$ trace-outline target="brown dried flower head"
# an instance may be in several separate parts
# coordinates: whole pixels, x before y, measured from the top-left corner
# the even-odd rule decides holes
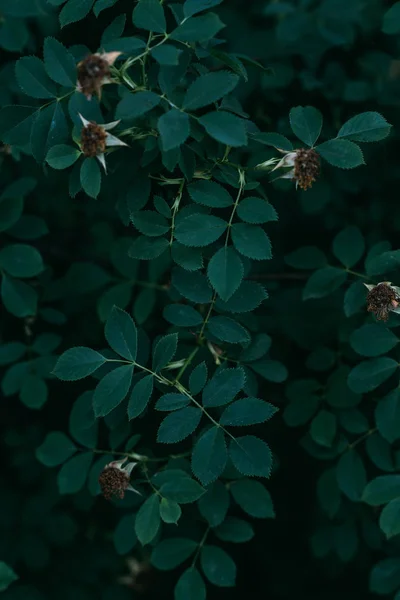
[[[81,146],[83,154],[87,157],[95,157],[100,154],[105,152],[106,148],[106,143],[107,135],[105,130],[99,125],[94,122],[89,122],[88,125],[82,128],[81,137]]]
[[[121,53],[119,52],[111,52],[100,54],[98,53],[89,55],[77,65],[78,76],[77,89],[80,91],[90,100],[93,95],[101,96],[101,89],[104,84],[110,82],[110,67]]]
[[[140,493],[132,487],[130,483],[130,477],[132,469],[138,464],[133,462],[129,463],[124,467],[122,465],[126,462],[126,458],[118,461],[113,461],[105,466],[99,477],[99,483],[103,495],[107,500],[111,500],[113,496],[123,499],[127,490]]]
[[[375,286],[365,284],[369,291],[367,297],[367,308],[368,312],[372,312],[378,320],[388,321],[390,311],[399,312],[400,295],[399,290],[396,286],[392,286],[390,282],[381,282]]]
[[[320,161],[319,156],[315,150],[302,148],[297,150],[296,151],[296,156],[294,159],[294,178],[297,184],[301,189],[306,190],[312,186],[312,185],[317,179],[320,173]]]

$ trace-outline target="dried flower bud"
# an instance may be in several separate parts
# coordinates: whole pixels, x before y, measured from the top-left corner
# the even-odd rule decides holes
[[[296,156],[294,160],[294,178],[297,184],[301,189],[306,190],[311,187],[318,177],[320,172],[320,161],[319,156],[315,150],[301,148],[296,151]]]
[[[130,477],[132,470],[137,464],[132,462],[123,467],[121,466],[128,460],[125,458],[118,461],[113,461],[105,466],[99,477],[99,482],[103,496],[109,501],[114,496],[123,499],[127,490],[133,491],[139,494],[130,484]]]
[[[106,149],[106,144],[107,134],[103,127],[93,122],[91,122],[82,128],[81,137],[81,146],[83,153],[86,157],[95,157],[103,153]]]
[[[108,52],[110,53],[98,54],[98,53],[89,55],[77,65],[78,77],[77,88],[90,100],[93,94],[97,94],[100,98],[101,92],[101,88],[103,84],[110,82],[110,75],[111,77],[110,67],[121,53],[119,52]]]
[[[387,321],[389,316],[389,311],[395,311],[399,305],[400,299],[397,288],[391,285],[390,282],[382,282],[375,286],[366,285],[369,290],[367,297],[367,311],[375,314],[376,318],[379,320]]]

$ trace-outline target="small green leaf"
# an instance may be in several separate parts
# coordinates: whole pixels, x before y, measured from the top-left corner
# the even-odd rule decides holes
[[[117,354],[130,361],[135,361],[137,352],[137,332],[135,324],[129,314],[119,308],[114,306],[109,317],[108,317],[105,328],[105,336],[110,346]]]
[[[233,369],[225,369],[216,373],[213,377],[207,384],[203,391],[202,399],[204,407],[213,407],[222,406],[229,403],[243,388],[245,384],[245,375],[244,370],[240,367]]]
[[[211,284],[223,301],[227,301],[238,288],[243,278],[244,272],[242,261],[233,249],[229,247],[222,247],[211,259],[208,266],[207,274]]]
[[[321,113],[313,107],[309,106],[304,107],[298,106],[299,107],[292,108],[290,112],[290,123],[293,133],[303,142],[312,148],[318,139],[321,132],[323,121]]]
[[[135,241],[130,248],[128,253],[131,258],[145,260],[152,260],[159,257],[169,246],[168,239],[159,237],[155,239],[144,236],[139,236]]]
[[[136,514],[130,514],[128,515],[124,515],[119,521],[117,526],[114,531],[113,539],[116,550],[119,555],[123,555],[127,554],[135,547],[137,540],[134,527],[135,527]]]
[[[251,312],[261,305],[262,302],[268,297],[265,288],[260,284],[253,281],[243,280],[238,288],[227,302],[224,302],[217,297],[216,306],[219,310],[235,313],[242,313]]]
[[[75,347],[68,350],[60,356],[57,362],[53,373],[55,376],[64,381],[75,381],[86,377],[93,373],[102,365],[106,362],[106,359],[99,353],[87,347]]]
[[[55,102],[42,108],[33,123],[30,140],[32,153],[35,158],[38,162],[42,163],[51,147],[55,145],[61,144],[67,140],[68,136],[68,126],[62,106],[60,102]]]
[[[316,270],[308,280],[303,291],[303,300],[306,300],[324,297],[334,292],[341,287],[347,278],[347,274],[345,270],[334,267],[329,266]]]
[[[74,494],[82,489],[86,481],[93,458],[93,454],[90,450],[90,452],[81,453],[74,456],[64,464],[58,474],[57,479],[58,487],[60,495],[67,494]]]
[[[4,306],[10,313],[18,317],[22,318],[35,315],[37,310],[38,295],[36,291],[30,286],[23,282],[3,274],[1,288],[1,295]]]
[[[211,318],[208,322],[207,327],[208,331],[214,336],[218,338],[219,340],[233,344],[250,342],[250,334],[246,329],[234,320],[228,317],[222,316],[217,316]]]
[[[201,314],[191,306],[183,304],[170,304],[165,307],[163,313],[163,317],[170,323],[176,326],[185,327],[195,327],[203,323],[203,318]]]
[[[153,354],[153,368],[155,372],[159,371],[167,365],[173,358],[176,352],[177,348],[178,338],[178,334],[174,333],[165,336],[160,339],[155,346]]]
[[[190,567],[180,577],[176,585],[174,595],[175,600],[206,600],[206,588],[203,580],[196,568]]]
[[[162,540],[154,549],[151,555],[151,563],[158,569],[164,571],[175,569],[177,567],[190,557],[195,551],[198,545],[195,541],[185,538],[174,538],[170,539]]]
[[[186,141],[190,134],[190,127],[189,116],[185,113],[174,108],[173,108],[158,119],[157,127],[161,137],[162,149],[166,152],[182,145]]]
[[[63,144],[52,146],[48,152],[45,159],[48,164],[53,168],[59,170],[65,169],[69,167],[75,163],[82,153],[76,148]]]
[[[25,94],[32,97],[42,99],[52,98],[56,97],[56,88],[54,83],[49,79],[43,63],[39,58],[32,56],[20,58],[17,62],[15,69],[16,78],[19,85]]]
[[[186,407],[169,414],[162,422],[159,428],[157,436],[157,441],[161,443],[176,443],[181,441],[193,433],[199,424],[202,416],[202,411],[196,407]]]
[[[239,472],[248,476],[252,476],[269,477],[272,466],[272,454],[269,447],[265,442],[254,436],[249,435],[237,438],[231,441],[229,448],[229,454],[234,465]]]
[[[68,0],[67,2],[61,11],[59,16],[60,22],[62,28],[69,24],[82,20],[89,12],[93,5],[94,0]]]
[[[202,273],[196,272],[190,272],[177,268],[173,270],[172,277],[172,284],[184,298],[186,298],[192,302],[203,304],[211,302],[212,296],[212,289],[206,277]]]
[[[179,61],[182,51],[170,44],[163,44],[162,46],[158,46],[154,47],[151,51],[151,55],[160,65],[171,66],[175,66],[179,65]]]
[[[187,18],[191,17],[196,14],[205,10],[207,10],[220,4],[224,0],[186,0],[183,7],[184,16]]]
[[[350,343],[354,351],[363,356],[371,357],[375,357],[388,352],[398,344],[399,340],[393,332],[382,325],[377,323],[372,323],[370,324],[366,324],[353,331],[350,337]]]
[[[383,531],[387,538],[390,538],[399,534],[400,534],[400,498],[396,498],[388,503],[383,509],[380,515],[379,524],[382,531]]]
[[[336,257],[345,267],[350,268],[354,266],[363,256],[365,249],[365,245],[364,238],[359,229],[353,226],[349,226],[344,229],[334,238],[333,245],[333,252]]]
[[[204,387],[207,381],[208,373],[207,366],[204,361],[194,369],[190,375],[189,380],[189,387],[192,395],[197,395]]]
[[[191,247],[201,247],[206,246],[216,241],[223,234],[228,224],[220,218],[212,215],[198,214],[193,214],[179,221],[175,230],[175,238],[182,244]]]
[[[137,537],[142,545],[145,545],[151,542],[157,534],[160,526],[160,509],[159,511],[160,500],[158,494],[152,494],[142,505],[137,514],[135,524],[135,530]]]
[[[99,165],[95,158],[85,158],[81,165],[80,174],[80,181],[83,189],[87,195],[93,198],[97,198],[100,191],[101,185],[101,173]]]
[[[190,111],[195,110],[216,102],[231,92],[237,85],[240,77],[228,71],[219,71],[214,73],[212,72],[201,75],[189,86],[183,101],[183,109]]]
[[[22,403],[29,408],[39,410],[42,408],[47,401],[48,397],[48,388],[46,382],[40,376],[33,374],[25,377],[20,393],[20,398]]]
[[[237,209],[237,213],[240,218],[247,223],[252,224],[261,224],[278,220],[278,216],[273,206],[267,201],[258,197],[247,197],[240,202]]]
[[[400,587],[400,558],[392,557],[380,561],[374,566],[370,574],[370,583],[369,585],[371,592],[381,594],[392,594]],[[395,600],[398,600],[398,595],[397,593]]]
[[[352,449],[343,453],[340,458],[337,465],[336,470],[337,481],[340,489],[348,498],[354,502],[359,502],[360,500],[367,482],[366,471],[362,460],[357,452]]]
[[[228,511],[230,503],[230,499],[229,494],[224,484],[220,481],[217,481],[210,486],[209,486],[206,493],[198,500],[198,507],[201,514],[211,527],[215,527],[221,524],[224,520]]]
[[[57,83],[68,88],[75,88],[76,84],[77,74],[76,66],[74,58],[62,44],[56,39],[51,37],[47,37],[44,42],[44,65],[48,75]]]
[[[249,479],[242,479],[231,482],[230,490],[237,504],[249,515],[256,518],[274,518],[275,514],[271,497],[269,493],[260,482]]]
[[[351,370],[348,379],[348,385],[351,390],[356,393],[362,393],[369,392],[375,389],[390,377],[391,377],[398,367],[397,361],[386,357],[381,357],[363,361]]]
[[[251,540],[254,536],[254,531],[252,526],[244,520],[233,517],[228,517],[225,522],[215,529],[215,535],[223,541],[238,543],[243,543]]]
[[[217,479],[225,469],[228,457],[224,433],[220,427],[212,427],[201,436],[196,443],[193,449],[192,460],[192,469],[195,476],[200,480],[203,485],[208,485]]]
[[[96,17],[98,17],[101,11],[105,10],[105,9],[113,6],[119,0],[97,0],[93,9],[93,11]]]
[[[313,440],[318,444],[327,447],[331,447],[335,437],[337,428],[337,423],[335,415],[326,410],[320,410],[311,423],[310,434]]]
[[[36,449],[36,458],[43,464],[48,467],[52,467],[57,466],[63,463],[73,456],[78,449],[75,445],[64,433],[56,431],[48,434],[42,444]]]
[[[12,568],[3,561],[0,561],[0,592],[5,591],[11,584],[19,579],[18,575],[14,572]],[[205,600],[205,594],[203,599]]]
[[[183,408],[189,404],[190,404],[190,398],[182,394],[174,393],[168,393],[160,397],[155,406],[155,409],[161,411],[171,411]]]
[[[225,26],[216,14],[211,13],[192,18],[185,20],[170,34],[170,39],[186,42],[201,42],[209,40],[215,36]]]
[[[383,32],[390,35],[400,33],[400,2],[396,2],[385,12],[383,20],[382,29]]]
[[[148,31],[159,33],[165,33],[166,29],[166,21],[164,13],[164,9],[159,0],[140,0],[133,11],[132,19],[135,26]]]
[[[33,122],[37,115],[37,110],[35,107],[27,106],[5,106],[0,111],[0,137],[3,142],[11,145],[22,146],[26,145],[27,141],[29,140]]]
[[[222,208],[230,206],[233,204],[233,200],[227,190],[218,183],[210,180],[200,180],[188,185],[188,191],[191,199],[198,204],[214,208]]]
[[[392,500],[400,497],[400,475],[385,475],[383,476],[379,476],[368,483],[368,485],[364,486],[362,497],[363,501],[372,506],[377,506],[385,504]]]
[[[379,400],[375,410],[375,419],[378,430],[382,437],[391,444],[400,438],[400,390],[397,388],[391,392],[384,398]]]
[[[119,103],[116,110],[116,118],[128,120],[137,118],[145,114],[157,106],[161,100],[160,96],[150,91],[138,91],[138,92],[126,94]]]
[[[219,423],[225,426],[246,426],[264,422],[268,420],[279,410],[271,404],[257,398],[245,398],[236,401],[229,405],[223,412]]]
[[[345,169],[351,169],[359,166],[365,164],[363,154],[360,148],[353,142],[343,139],[332,139],[320,145],[316,148],[317,152],[321,155],[323,159],[333,166]]]
[[[184,477],[175,478],[168,481],[161,486],[160,493],[169,500],[174,501],[180,504],[185,504],[194,502],[200,498],[205,492],[204,488],[197,482],[185,474]]]
[[[133,365],[123,365],[115,369],[103,377],[98,384],[95,389],[93,397],[93,406],[96,417],[104,417],[120,404],[127,396],[131,384],[133,372]]]
[[[340,130],[337,137],[359,142],[374,142],[379,141],[385,138],[390,134],[391,126],[383,116],[376,112],[364,112],[352,118],[345,123]]]
[[[154,376],[150,374],[146,376],[137,383],[133,388],[130,398],[128,406],[128,418],[131,419],[135,418],[142,414],[149,402],[153,391],[154,381]]]
[[[236,577],[236,565],[229,555],[223,550],[215,546],[205,545],[202,549],[200,557],[201,566],[205,575],[210,582],[215,585],[221,587],[231,587],[235,585]]]
[[[317,269],[325,266],[327,261],[325,254],[318,248],[314,246],[303,246],[285,256],[285,263],[297,269],[303,269],[307,270],[312,269]]]
[[[226,145],[234,147],[247,146],[247,134],[244,120],[230,113],[221,110],[208,113],[198,119],[200,123],[211,137]]]
[[[232,240],[235,248],[239,253],[254,260],[268,260],[272,258],[272,253],[270,240],[264,230],[259,226],[242,223],[235,223],[231,229]]]
[[[168,500],[162,497],[160,505],[160,514],[161,518],[165,523],[170,524],[177,524],[181,516],[182,512],[181,508],[180,508],[179,504],[174,501]]]
[[[34,277],[43,271],[44,267],[41,255],[34,247],[23,244],[16,244],[12,245],[6,246],[0,251],[0,268],[13,277],[26,278]]]

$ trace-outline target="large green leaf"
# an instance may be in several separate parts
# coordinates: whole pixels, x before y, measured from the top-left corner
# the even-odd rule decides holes
[[[129,314],[115,306],[111,312],[105,327],[105,336],[110,346],[117,354],[130,361],[135,361],[137,352],[137,332],[135,324]]]
[[[106,362],[106,359],[99,353],[87,347],[74,347],[62,354],[57,363],[54,370],[54,375],[64,381],[75,381],[84,378],[93,373],[102,365]]]
[[[207,113],[207,114],[199,118],[199,122],[206,130],[209,135],[216,140],[226,145],[234,147],[247,146],[247,134],[244,120],[230,113],[221,110]]]
[[[390,133],[391,127],[383,116],[376,112],[364,112],[349,119],[340,129],[337,138],[347,139],[358,142],[372,142],[379,141],[387,137]]]
[[[131,384],[133,371],[133,365],[124,365],[115,369],[103,377],[96,387],[93,397],[93,406],[96,417],[104,417],[121,403],[127,396]]]
[[[159,509],[160,501],[158,494],[152,494],[141,506],[137,514],[135,524],[135,530],[137,537],[142,545],[150,543],[154,538],[156,536],[160,526],[160,513]]]
[[[249,435],[234,439],[230,442],[229,453],[231,459],[234,465],[239,472],[245,475],[252,476],[269,477],[271,472],[272,464],[272,454],[269,447],[265,442],[254,436]]]
[[[192,460],[192,469],[195,476],[200,480],[203,485],[208,485],[217,479],[221,474],[225,468],[228,457],[224,433],[220,427],[212,427],[199,438],[193,449]]]
[[[157,437],[157,441],[161,443],[176,443],[181,441],[193,433],[199,424],[202,416],[202,411],[196,407],[185,407],[170,414],[163,420],[158,431]]]
[[[47,74],[57,83],[63,86],[73,88],[76,86],[76,80],[77,76],[75,60],[71,54],[59,41],[51,37],[47,37],[44,42],[44,64]]]
[[[141,29],[158,33],[164,33],[166,30],[166,21],[164,13],[164,9],[159,0],[140,0],[134,9],[132,17],[134,25]]]
[[[222,247],[211,259],[208,266],[207,274],[211,284],[223,301],[227,301],[238,288],[242,280],[244,273],[243,265],[241,259],[231,247]]]
[[[299,107],[292,108],[290,112],[290,123],[293,133],[304,143],[309,146],[314,146],[321,132],[323,120],[320,112],[313,107],[309,106],[304,107],[298,106]]]
[[[239,77],[227,71],[219,71],[215,73],[207,73],[197,78],[189,87],[186,93],[183,103],[183,109],[190,111],[201,108],[219,100],[224,96],[228,94],[235,88],[239,81]]]

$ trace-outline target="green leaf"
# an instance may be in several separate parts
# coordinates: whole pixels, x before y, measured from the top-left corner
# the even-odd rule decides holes
[[[237,470],[244,475],[251,476],[269,477],[272,466],[272,454],[269,447],[265,442],[254,436],[249,435],[237,438],[231,441],[229,448],[229,454],[232,461]]]
[[[175,600],[206,600],[206,588],[203,580],[196,568],[190,567],[180,577],[176,585],[174,595]]]
[[[271,404],[257,398],[245,398],[236,401],[228,406],[223,412],[219,423],[225,426],[246,426],[264,422],[268,420],[279,410]]]
[[[211,39],[225,26],[216,14],[211,13],[210,13],[196,17],[192,17],[186,20],[177,27],[170,35],[170,39],[186,42],[203,42]]]
[[[274,147],[274,148],[286,151],[293,151],[293,143],[284,136],[280,134],[271,132],[269,133],[260,133],[252,134],[252,138],[258,142],[265,145]]]
[[[400,390],[396,388],[384,398],[379,400],[375,410],[375,419],[378,430],[382,437],[386,439],[391,444],[395,441],[400,438]]]
[[[65,5],[61,11],[59,16],[60,24],[62,28],[69,24],[82,20],[89,12],[93,5],[94,0],[69,0]]]
[[[136,514],[130,514],[124,516],[120,519],[116,528],[114,531],[113,539],[116,550],[119,555],[123,555],[127,554],[135,547],[137,540],[134,528],[135,524]]]
[[[18,84],[26,95],[36,98],[43,99],[56,97],[56,88],[54,84],[49,78],[45,70],[43,62],[39,58],[32,56],[21,58],[16,62],[15,73]]]
[[[260,482],[248,479],[242,479],[231,482],[230,490],[237,504],[249,515],[256,518],[274,518],[275,514],[271,497],[269,493]]]
[[[104,417],[120,404],[127,396],[131,384],[134,366],[132,365],[123,365],[115,369],[103,377],[95,388],[93,399],[93,406],[96,417]]]
[[[205,545],[202,549],[200,556],[201,566],[204,573],[208,580],[213,584],[219,587],[231,587],[235,585],[236,577],[236,565],[229,555],[223,550],[215,546]]]
[[[280,361],[268,360],[265,359],[251,363],[251,368],[257,373],[269,381],[280,383],[286,380],[288,376],[288,372],[286,368]]]
[[[348,498],[354,502],[359,502],[360,500],[367,482],[365,467],[362,460],[357,452],[352,449],[344,452],[341,456],[337,464],[336,471],[337,481],[340,489]]]
[[[34,247],[23,244],[17,244],[6,246],[0,251],[0,268],[7,272],[10,275],[14,277],[27,278],[34,277],[43,271],[44,267],[41,255]]]
[[[242,223],[235,223],[231,228],[232,241],[237,251],[243,255],[254,260],[268,260],[272,258],[272,253],[270,240],[264,230],[259,226]]]
[[[137,332],[135,324],[129,314],[119,308],[114,306],[108,319],[107,320],[105,328],[105,336],[109,345],[117,354],[130,361],[135,361],[137,353]]]
[[[251,540],[254,536],[254,531],[252,526],[244,520],[233,517],[228,517],[225,522],[215,529],[215,535],[223,541],[238,543],[243,543]]]
[[[229,247],[223,247],[213,256],[209,263],[207,273],[210,283],[224,301],[228,300],[238,288],[243,278],[244,272],[242,261],[233,249]]]
[[[149,402],[153,391],[154,381],[154,376],[151,374],[146,376],[142,379],[133,387],[130,398],[128,406],[128,416],[129,420],[135,418],[143,413]]]
[[[370,582],[369,586],[371,591],[380,594],[392,594],[400,587],[400,559],[395,557],[387,558],[377,563],[373,568],[370,574]],[[397,600],[397,594],[395,599]]]
[[[390,35],[400,33],[400,2],[396,2],[385,12],[383,20],[382,29],[383,32]]]
[[[2,561],[0,561],[0,592],[5,591],[11,584],[19,579],[18,575],[14,572],[12,568]],[[205,600],[205,594],[204,597]]]
[[[151,564],[161,571],[165,571],[175,569],[194,553],[198,545],[197,543],[192,540],[185,538],[173,538],[171,539],[162,540],[153,550],[151,557]]]
[[[44,42],[44,64],[47,74],[57,83],[63,86],[71,88],[75,88],[76,84],[77,74],[76,66],[74,58],[62,44],[56,39],[51,37],[47,37]]]
[[[155,409],[161,411],[171,411],[179,409],[184,407],[190,404],[190,398],[182,394],[174,393],[168,393],[160,397],[155,406]]]
[[[129,256],[132,258],[144,260],[152,260],[159,257],[169,246],[169,241],[165,238],[159,238],[153,239],[146,236],[139,236],[132,245],[129,250]]]
[[[232,205],[233,201],[228,191],[216,182],[208,180],[199,180],[189,185],[187,189],[192,200],[198,204],[214,208],[224,208]]]
[[[162,497],[160,505],[160,514],[161,518],[165,523],[170,524],[177,524],[180,518],[182,511],[178,503],[174,501],[168,500]]]
[[[165,44],[165,42],[162,46],[158,46],[154,47],[151,51],[151,55],[160,65],[171,66],[175,66],[179,65],[179,60],[181,56],[182,51],[170,44]]]
[[[171,256],[174,262],[181,266],[181,267],[187,271],[197,271],[203,267],[203,261],[202,252],[201,248],[189,248],[186,246],[182,245],[175,240],[172,245],[171,252]]]
[[[99,165],[96,158],[85,158],[81,165],[80,174],[80,181],[83,189],[87,195],[93,198],[97,198],[101,188],[101,173]]]
[[[35,454],[38,461],[48,467],[52,467],[60,465],[73,456],[78,449],[75,445],[64,433],[56,431],[48,434],[42,444],[37,449]]]
[[[351,169],[359,166],[365,164],[363,154],[360,148],[353,142],[343,139],[332,139],[318,146],[316,149],[323,159],[333,166],[345,169]]]
[[[174,269],[172,276],[172,284],[184,298],[186,298],[192,302],[204,304],[211,302],[212,296],[212,289],[206,277],[202,273],[194,272],[188,272],[181,269]]]
[[[203,323],[203,318],[201,314],[191,306],[183,304],[168,304],[164,309],[163,313],[163,317],[170,323],[176,326],[185,327],[195,327]]]
[[[173,358],[176,352],[177,348],[178,338],[178,334],[175,333],[164,336],[159,340],[155,346],[153,354],[153,370],[157,372],[166,366]]]
[[[75,163],[81,154],[80,150],[76,148],[63,144],[53,146],[49,151],[48,150],[45,161],[53,168],[59,170],[65,169],[69,167]]]
[[[96,17],[98,17],[101,11],[105,10],[105,9],[113,6],[119,0],[97,0],[93,9],[93,11]]]
[[[320,410],[311,423],[310,434],[313,440],[318,444],[327,447],[331,447],[335,437],[337,428],[337,423],[335,415],[326,410]]]
[[[329,266],[316,270],[308,280],[303,291],[303,300],[306,300],[324,297],[334,292],[341,287],[347,278],[347,274],[345,270],[334,267]]]
[[[165,497],[170,501],[174,501],[180,504],[185,504],[194,502],[200,498],[205,492],[204,488],[199,483],[192,479],[185,473],[183,477],[176,478],[172,479],[172,478],[161,486],[160,491],[161,495]]]
[[[247,197],[240,202],[237,209],[237,213],[240,218],[247,223],[254,224],[261,224],[278,220],[278,216],[273,206],[267,201],[258,197]]]
[[[385,138],[390,134],[391,126],[383,116],[376,112],[364,112],[349,119],[340,129],[337,137],[359,142],[374,142],[379,141]]]
[[[27,346],[20,342],[8,342],[10,343],[0,344],[0,365],[3,366],[19,361],[25,354],[27,350]]]
[[[354,266],[363,256],[365,249],[365,245],[364,238],[359,229],[353,226],[349,226],[344,229],[334,238],[333,245],[333,252],[336,257],[345,267],[350,268]]]
[[[197,366],[190,375],[189,380],[189,388],[192,394],[193,395],[197,395],[204,387],[207,381],[208,373],[207,366],[204,361]]]
[[[162,422],[159,428],[157,436],[157,441],[161,443],[176,443],[181,441],[193,433],[199,424],[202,416],[202,411],[196,407],[186,407],[169,414]]]
[[[236,368],[226,369],[217,372],[207,384],[203,391],[202,399],[204,407],[213,407],[222,406],[229,403],[243,388],[245,384],[245,375],[244,370],[240,367]]]
[[[244,120],[230,113],[221,110],[208,113],[205,115],[199,118],[199,122],[206,130],[209,135],[216,140],[226,145],[234,147],[247,146],[247,134]]]
[[[243,280],[238,289],[233,294],[229,300],[225,302],[217,298],[216,303],[217,310],[227,311],[233,313],[240,313],[251,312],[261,305],[261,304],[267,297],[267,293],[261,284],[253,281]]]
[[[382,325],[377,323],[370,324],[366,324],[359,328],[353,331],[350,337],[350,343],[355,352],[363,356],[374,357],[387,353],[397,345],[399,340],[394,334],[393,332]]]
[[[177,109],[173,108],[158,119],[157,127],[161,137],[162,149],[166,152],[182,145],[186,141],[190,134],[190,127],[189,116],[185,113]]]
[[[362,393],[369,392],[375,389],[390,377],[391,377],[398,367],[397,361],[386,357],[381,357],[363,361],[351,370],[348,379],[348,385],[351,390],[356,393]]]
[[[42,378],[37,375],[32,374],[25,377],[20,393],[20,398],[22,403],[29,408],[38,410],[42,408],[47,401],[48,397],[48,390],[46,382]]]
[[[157,534],[160,526],[160,509],[159,511],[160,500],[158,494],[152,494],[142,505],[137,514],[135,524],[135,530],[137,537],[142,545],[145,545],[151,542]]]
[[[198,507],[201,514],[211,527],[215,527],[221,524],[224,520],[228,511],[230,503],[230,499],[229,494],[224,484],[220,481],[217,481],[210,486],[209,486],[206,493],[198,500]]]
[[[35,315],[37,308],[38,296],[36,291],[31,287],[25,283],[16,279],[9,277],[5,274],[3,274],[1,288],[1,295],[4,306],[9,312],[17,317],[22,318]]]
[[[192,16],[198,13],[211,8],[220,4],[224,0],[186,0],[183,7],[184,16],[187,18]]]
[[[212,318],[208,321],[207,328],[209,332],[220,340],[226,342],[233,344],[240,343],[245,343],[250,341],[250,335],[248,331],[238,323],[229,317],[221,316],[217,316]]]
[[[74,381],[85,378],[93,373],[102,365],[106,362],[106,359],[99,353],[87,347],[75,347],[68,350],[61,355],[56,364],[53,374],[60,379],[64,381]]]
[[[309,106],[304,107],[298,106],[299,107],[292,108],[290,112],[290,123],[293,133],[303,142],[310,147],[314,146],[320,135],[323,123],[323,119],[321,113],[313,107]]]
[[[228,71],[219,71],[214,73],[212,72],[201,75],[189,86],[183,101],[183,109],[190,111],[195,110],[216,102],[231,92],[237,85],[240,77]]]
[[[94,448],[96,445],[98,430],[98,423],[95,418],[92,406],[92,392],[85,392],[74,402],[69,419],[69,432],[76,441],[83,446],[90,448]]]
[[[388,503],[383,509],[380,515],[379,524],[382,531],[383,531],[387,538],[390,538],[399,534],[400,534],[400,498],[396,498]]]
[[[116,118],[128,120],[137,118],[142,116],[157,106],[161,100],[160,96],[150,91],[138,91],[138,92],[126,94],[119,103],[116,110]]]
[[[55,145],[62,143],[68,138],[68,127],[63,109],[61,103],[55,102],[41,109],[33,123],[30,140],[31,144],[32,154],[38,162],[43,162],[49,149]]]
[[[61,495],[66,494],[74,494],[82,489],[86,481],[93,458],[93,454],[90,450],[90,452],[81,453],[76,455],[65,463],[63,465],[57,476],[57,480],[59,492]]]
[[[24,146],[30,138],[30,135],[33,122],[37,114],[37,110],[35,107],[27,106],[5,106],[0,111],[0,137],[3,142],[11,145]]]
[[[133,24],[138,28],[157,33],[166,33],[166,21],[164,13],[164,9],[159,0],[140,0],[133,11],[132,20],[133,18]]]
[[[178,241],[185,246],[196,247],[208,246],[217,240],[223,234],[227,227],[227,223],[218,217],[211,215],[194,214],[182,219],[175,228],[175,236]]]
[[[325,266],[327,261],[325,254],[318,248],[314,246],[303,246],[285,256],[285,263],[297,269],[303,269],[307,270],[312,269],[317,269]]]
[[[201,436],[196,443],[193,449],[192,460],[192,470],[195,476],[200,480],[203,485],[208,485],[217,479],[225,469],[228,457],[224,433],[219,427],[212,427]]]
[[[386,475],[382,476],[379,476],[368,483],[363,491],[362,498],[363,501],[372,506],[377,506],[388,503],[392,500],[400,497],[400,475]]]

